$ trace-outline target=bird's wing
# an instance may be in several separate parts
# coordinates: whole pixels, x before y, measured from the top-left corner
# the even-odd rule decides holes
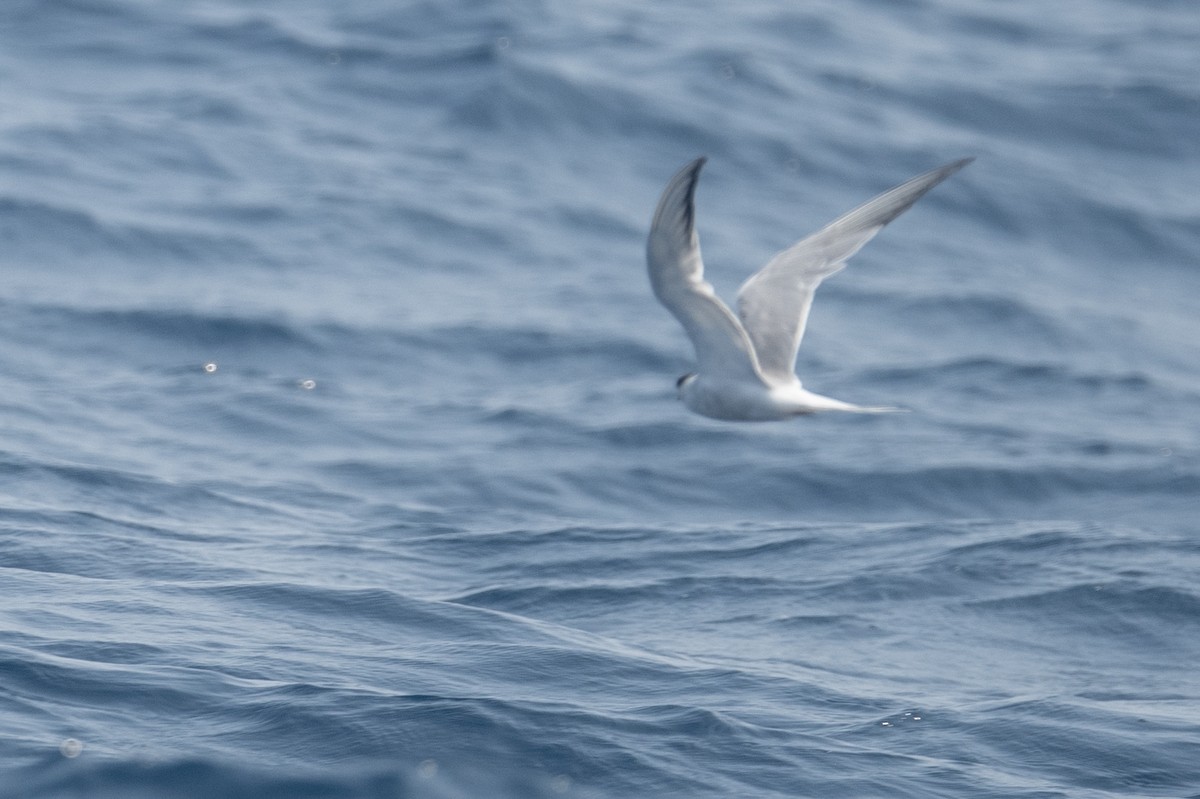
[[[647,257],[649,277],[656,297],[681,323],[693,343],[700,373],[716,378],[746,380],[763,384],[750,338],[736,317],[716,295],[711,285],[703,278],[703,264],[694,225],[694,194],[699,173],[706,160],[703,156],[691,162],[676,174],[666,186],[655,212],[647,244]]]
[[[868,201],[772,258],[767,265],[743,284],[738,293],[738,311],[743,326],[750,338],[762,373],[771,383],[789,383],[795,380],[794,365],[816,288],[823,279],[843,268],[845,262],[886,225],[909,208],[929,190],[973,160],[965,158],[922,174]]]

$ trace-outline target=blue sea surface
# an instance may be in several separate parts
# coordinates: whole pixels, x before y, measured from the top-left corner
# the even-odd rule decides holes
[[[216,797],[474,799],[1200,797],[1200,10],[1192,0],[667,2],[5,0],[0,15],[0,799]],[[698,154],[710,156],[697,193],[697,220],[710,278],[724,298],[774,253],[880,191],[956,157],[978,158],[885,230],[819,291],[797,367],[807,388],[852,402],[903,406],[908,414],[809,417],[778,424],[726,424],[691,415],[675,397],[674,380],[695,365],[687,337],[649,290],[643,252],[651,213],[666,179]]]

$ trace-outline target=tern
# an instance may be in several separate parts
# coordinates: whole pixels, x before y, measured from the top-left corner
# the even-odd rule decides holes
[[[844,268],[845,262],[882,229],[943,180],[969,164],[974,158],[960,159],[917,176],[863,204],[773,257],[763,268],[747,280],[737,292],[737,316],[717,297],[711,284],[706,282],[695,223],[694,194],[706,156],[687,163],[667,184],[655,212],[647,244],[648,272],[655,297],[680,321],[694,347],[698,369],[677,380],[678,396],[691,411],[711,418],[733,421],[774,421],[822,411],[877,413],[899,410],[892,408],[859,406],[807,391],[795,373],[795,362],[815,292],[821,281]]]

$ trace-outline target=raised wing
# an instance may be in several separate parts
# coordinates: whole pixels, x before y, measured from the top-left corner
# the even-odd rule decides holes
[[[741,324],[725,304],[716,296],[712,286],[703,277],[703,265],[694,224],[694,195],[699,172],[707,159],[701,157],[688,164],[669,181],[657,206],[647,244],[647,258],[650,281],[656,297],[681,323],[694,345],[700,373],[711,377],[748,380],[763,384],[750,339]]]
[[[863,204],[772,258],[765,267],[745,282],[738,292],[738,311],[743,326],[750,338],[762,373],[772,383],[789,383],[795,380],[794,365],[816,288],[824,278],[842,269],[846,261],[886,225],[905,211],[936,185],[975,159],[965,158],[919,175]]]

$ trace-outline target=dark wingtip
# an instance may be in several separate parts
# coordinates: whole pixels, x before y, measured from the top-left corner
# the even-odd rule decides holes
[[[936,171],[941,173],[944,176],[943,179],[950,177],[969,165],[976,160],[976,156],[967,156],[953,161]]]
[[[699,173],[706,163],[708,159],[706,155],[701,155],[686,164],[679,172],[686,173],[693,185],[698,178]]]
[[[690,162],[680,171],[688,175],[688,183],[685,196],[685,219],[688,229],[693,229],[695,220],[694,197],[700,171],[708,160],[707,156],[701,155]]]
[[[682,232],[686,234],[694,230],[694,197],[700,171],[707,160],[707,156],[700,156],[687,163],[674,174],[663,191],[653,217],[651,229],[651,238],[660,227],[672,227],[682,224]]]

